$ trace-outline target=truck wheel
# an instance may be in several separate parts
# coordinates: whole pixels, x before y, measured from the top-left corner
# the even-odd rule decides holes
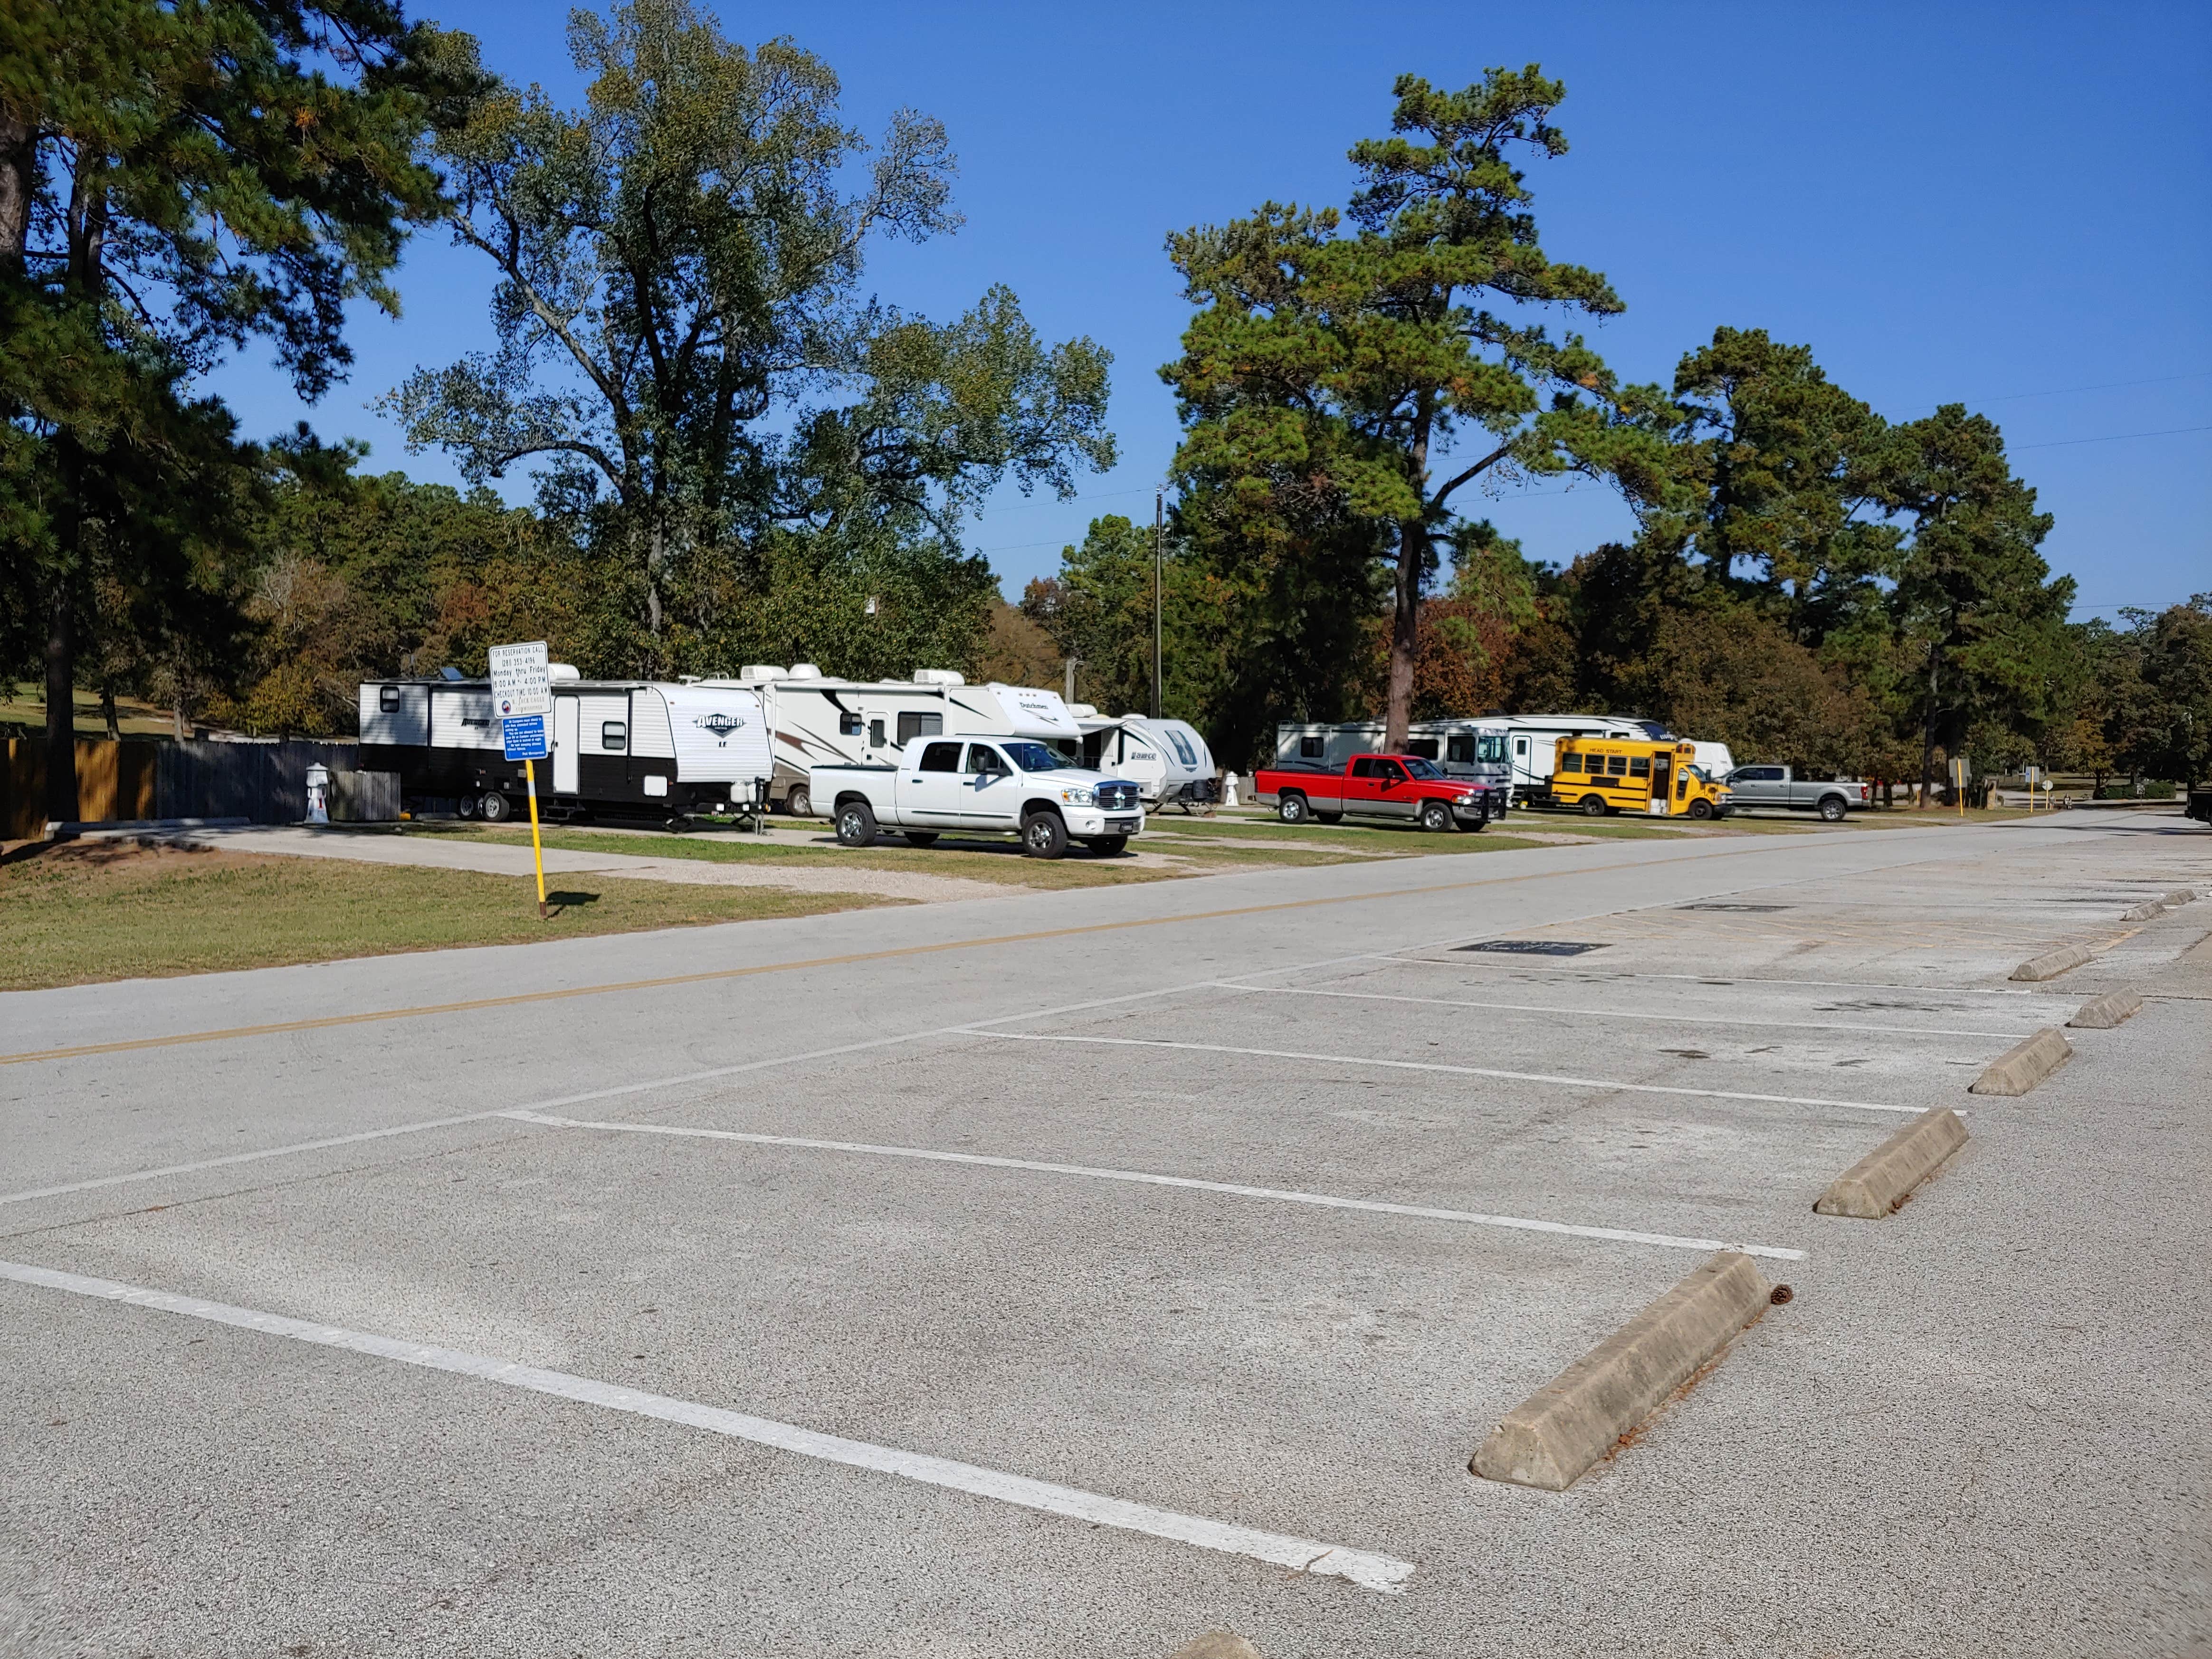
[[[836,822],[836,838],[841,845],[849,848],[866,848],[872,845],[877,837],[878,825],[871,807],[866,800],[854,800],[843,804],[838,808]]]
[[[488,823],[503,822],[512,817],[514,809],[510,801],[501,793],[495,790],[488,792],[482,797],[480,807],[482,818]]]
[[[1453,817],[1448,804],[1441,801],[1432,800],[1422,804],[1419,817],[1420,826],[1425,831],[1435,833],[1445,832],[1452,829]]]
[[[1058,859],[1065,854],[1069,841],[1064,822],[1056,812],[1039,811],[1024,819],[1022,828],[1022,840],[1024,851],[1030,856],[1048,860]]]
[[[1580,809],[1584,816],[1595,817],[1605,816],[1608,809],[1602,798],[1595,794],[1584,796],[1580,804]]]
[[[1342,823],[1343,814],[1340,812],[1328,812],[1315,811],[1312,815],[1316,821],[1324,825],[1334,825]]]
[[[1125,836],[1105,836],[1088,839],[1085,844],[1093,854],[1101,857],[1118,856],[1125,851],[1128,837]]]
[[[1842,821],[1846,816],[1847,807],[1845,800],[1840,796],[1832,795],[1821,798],[1817,809],[1819,816],[1822,820],[1832,823]]]
[[[1279,818],[1284,823],[1292,824],[1304,823],[1311,815],[1311,810],[1305,797],[1297,793],[1285,793],[1279,797],[1278,809]]]
[[[805,784],[794,785],[787,793],[784,803],[786,813],[794,817],[811,817],[812,813],[810,791]]]
[[[926,848],[934,844],[939,839],[939,832],[928,832],[908,830],[904,832],[907,842],[912,847]]]
[[[1689,803],[1688,816],[1694,820],[1710,820],[1715,816],[1712,804],[1708,800],[1700,799]]]

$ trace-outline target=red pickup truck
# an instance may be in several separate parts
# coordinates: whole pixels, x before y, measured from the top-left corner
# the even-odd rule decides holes
[[[1275,796],[1279,817],[1286,823],[1302,823],[1312,819],[1331,823],[1347,815],[1419,824],[1425,830],[1441,831],[1459,828],[1478,831],[1505,809],[1503,793],[1477,780],[1449,778],[1431,761],[1415,756],[1377,754],[1352,757],[1341,773],[1277,768],[1259,769],[1254,782],[1258,794]]]

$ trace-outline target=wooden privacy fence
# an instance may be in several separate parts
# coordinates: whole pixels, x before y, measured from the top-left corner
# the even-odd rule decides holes
[[[356,745],[351,742],[163,742],[79,739],[76,744],[78,805],[73,821],[92,823],[182,818],[242,818],[258,823],[295,823],[306,816],[306,770],[318,762],[338,774],[352,771]],[[13,841],[41,836],[47,820],[44,741],[11,738],[0,781],[0,834]],[[397,817],[397,779],[388,786],[364,784],[339,787],[354,817]]]

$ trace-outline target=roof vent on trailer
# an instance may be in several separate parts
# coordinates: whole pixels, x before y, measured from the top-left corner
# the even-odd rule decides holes
[[[955,671],[924,668],[916,670],[913,675],[913,682],[919,684],[946,686],[960,686],[965,684],[964,676]]]
[[[548,665],[549,683],[574,683],[580,680],[580,672],[574,665],[564,663],[552,662]]]
[[[755,664],[742,665],[739,677],[742,680],[757,683],[779,680],[788,678],[788,671],[780,665]]]
[[[1086,719],[1097,717],[1097,711],[1095,706],[1086,703],[1074,703],[1067,706],[1069,714],[1078,719]]]
[[[812,679],[823,678],[822,672],[817,664],[800,662],[793,664],[788,673],[791,679]]]

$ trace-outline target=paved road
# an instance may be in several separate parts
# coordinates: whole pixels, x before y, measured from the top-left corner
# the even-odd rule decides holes
[[[1348,866],[0,997],[1,1255],[1,1652],[1164,1656],[1209,1627],[1239,1631],[1270,1658],[1478,1654],[2185,1654],[2212,1638],[2212,1433],[2205,1424],[2212,900],[2126,924],[2142,898],[2212,882],[2212,838],[2172,818],[1587,847]],[[1721,1243],[1747,1245],[1799,1291],[1617,1458],[1559,1496],[1475,1480],[1466,1460],[1497,1419]],[[1811,1197],[1917,1109],[1971,1104],[1971,1146],[1887,1222],[1815,1218]],[[2018,1036],[2122,984],[2152,1000],[2026,1098],[1969,1099],[1964,1084]],[[2081,939],[2097,960],[2044,987],[2007,981],[2024,956]]]

